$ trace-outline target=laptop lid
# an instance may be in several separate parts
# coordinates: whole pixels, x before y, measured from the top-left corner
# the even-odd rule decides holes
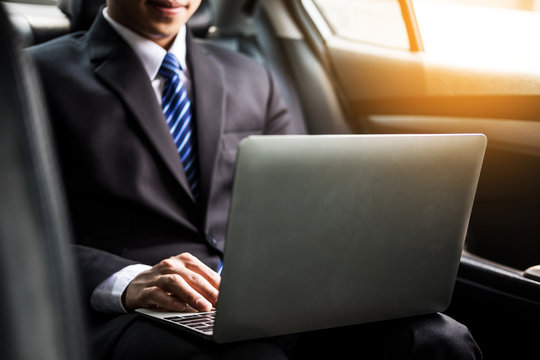
[[[243,140],[239,150],[214,335],[215,341],[226,342],[356,324],[442,311],[450,302],[487,140],[482,134],[458,135],[253,136]]]

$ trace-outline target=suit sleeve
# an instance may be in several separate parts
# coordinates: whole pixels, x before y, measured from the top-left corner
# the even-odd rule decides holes
[[[84,299],[89,299],[92,293],[97,286],[111,275],[128,266],[136,264],[136,262],[132,261],[99,249],[94,248],[81,245],[72,245],[75,253],[76,261],[81,277],[81,286],[80,286]]]

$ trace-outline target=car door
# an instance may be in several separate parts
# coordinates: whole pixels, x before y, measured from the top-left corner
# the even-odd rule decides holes
[[[536,325],[540,318],[540,284],[528,268],[540,264],[540,190],[540,89],[540,60],[532,42],[525,41],[540,23],[539,13],[532,10],[540,5],[533,1],[504,1],[490,2],[474,0],[450,1],[402,0],[304,0],[287,3],[287,8],[297,30],[281,25],[282,48],[289,54],[294,41],[308,44],[325,76],[319,75],[319,68],[310,65],[312,77],[327,80],[329,89],[319,91],[310,88],[309,95],[317,94],[341,109],[328,115],[328,123],[335,123],[337,118],[342,117],[347,129],[341,124],[337,132],[376,133],[485,133],[488,138],[488,145],[452,305],[447,312],[469,326],[488,358],[522,358],[540,354],[533,340],[540,334]],[[285,21],[274,4],[267,14],[274,22]],[[306,116],[308,130],[320,130],[320,124],[309,124],[310,116]],[[302,97],[304,84],[310,81],[308,76],[298,86]],[[298,62],[293,62],[293,78],[298,72]],[[309,113],[311,107],[304,106],[304,113]],[[288,60],[299,57],[298,52]]]

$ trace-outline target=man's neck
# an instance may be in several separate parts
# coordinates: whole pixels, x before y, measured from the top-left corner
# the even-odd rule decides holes
[[[103,15],[107,21],[120,36],[132,47],[143,63],[151,80],[154,78],[163,59],[167,51],[171,52],[176,56],[185,72],[189,71],[187,66],[186,55],[186,26],[182,27],[177,35],[173,39],[166,49],[146,37],[142,36],[138,33],[112,19],[105,8],[103,11]]]

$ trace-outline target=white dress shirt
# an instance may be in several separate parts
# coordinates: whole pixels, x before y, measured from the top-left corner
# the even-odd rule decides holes
[[[103,12],[104,17],[114,29],[131,47],[139,58],[151,83],[155,93],[157,101],[161,104],[162,93],[164,84],[164,79],[158,73],[160,67],[167,52],[168,51],[147,38],[140,35],[112,19],[105,8]],[[94,290],[91,297],[91,305],[94,310],[104,313],[117,313],[126,312],[121,301],[121,296],[129,284],[138,274],[151,268],[149,265],[137,264],[128,266],[112,275],[97,286]],[[180,62],[183,71],[181,75],[182,80],[191,99],[191,81],[186,60],[186,29],[185,24],[180,30],[168,52],[174,54]]]

